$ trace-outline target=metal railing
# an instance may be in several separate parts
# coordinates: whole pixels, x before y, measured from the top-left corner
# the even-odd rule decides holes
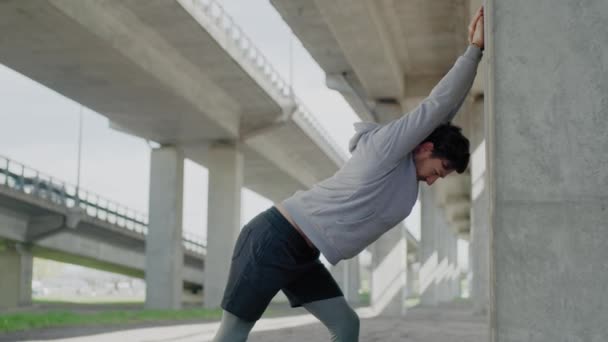
[[[335,141],[321,125],[317,119],[313,116],[300,99],[296,97],[289,83],[284,80],[264,55],[252,42],[252,41],[226,12],[220,4],[215,0],[179,0],[183,7],[193,9],[198,14],[202,14],[219,32],[223,32],[226,38],[232,40],[233,45],[236,46],[241,55],[266,77],[270,82],[279,92],[283,97],[291,97],[297,107],[297,112],[302,119],[297,122],[308,125],[314,132],[309,129],[303,129],[309,133],[315,133],[322,141],[313,138],[328,155],[339,165],[343,163],[347,157],[346,153],[339,147]],[[197,20],[195,13],[191,13]]]
[[[0,156],[0,185],[68,208],[74,208],[79,207],[87,216],[95,218],[142,235],[146,235],[148,231],[148,215],[129,208],[114,201],[105,198],[99,195],[40,172],[8,158]],[[184,232],[183,239],[183,244],[186,249],[204,255],[206,251],[206,243],[201,237]]]

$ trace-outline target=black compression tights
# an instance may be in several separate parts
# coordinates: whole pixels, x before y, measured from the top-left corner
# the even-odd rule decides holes
[[[359,318],[343,297],[337,297],[304,304],[303,307],[321,321],[328,329],[330,333],[332,342],[357,342],[359,334]],[[246,341],[249,334],[255,323],[243,320],[224,310],[220,327],[212,342],[242,342]]]

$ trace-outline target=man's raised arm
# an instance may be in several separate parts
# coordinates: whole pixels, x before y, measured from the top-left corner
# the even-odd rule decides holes
[[[410,152],[439,125],[451,120],[458,111],[471,88],[476,75],[478,63],[481,59],[484,45],[483,30],[483,8],[480,8],[469,26],[469,40],[470,44],[463,55],[459,57],[451,69],[432,90],[429,96],[425,99],[412,111],[380,128],[371,135],[371,142],[376,152],[382,154],[382,159],[391,164],[399,161]]]

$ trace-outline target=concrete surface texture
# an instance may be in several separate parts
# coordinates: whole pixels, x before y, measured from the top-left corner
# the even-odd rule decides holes
[[[0,282],[0,309],[31,304],[31,290],[33,261],[31,252],[26,246],[19,244],[9,244],[4,241],[0,240],[0,270],[2,270],[2,274]]]
[[[492,236],[492,260],[491,297],[493,342],[583,341],[594,342],[608,341],[608,262],[608,223],[608,153],[608,27],[606,23],[608,4],[605,0],[571,1],[565,0],[511,1],[491,1],[487,10],[490,31],[488,51],[489,73],[486,108],[489,115],[488,130]]]
[[[427,95],[429,90],[449,68],[466,44],[466,21],[468,17],[468,1],[421,1],[417,0],[383,1],[348,0],[326,1],[271,0],[271,2],[314,58],[324,70],[330,79],[341,78],[341,82],[348,86],[340,90],[362,119],[385,122],[402,114],[407,107],[405,103],[407,99]],[[363,97],[368,104],[362,104],[358,97]]]
[[[146,290],[146,307],[150,309],[168,308],[177,309],[181,307],[183,260],[182,232],[184,163],[182,152],[174,147],[164,147],[153,150],[151,154],[149,216],[148,233],[146,237],[146,266],[145,270]]]
[[[418,308],[410,309],[405,317],[389,317],[385,316],[361,319],[361,330],[359,341],[364,342],[482,342],[488,341],[488,334],[487,323],[484,318],[472,316],[469,305],[449,303],[433,308]],[[329,341],[329,335],[326,328],[319,323],[314,323],[310,325],[285,328],[280,331],[264,331],[254,332],[248,342],[267,342],[292,341],[296,342],[317,341]]]
[[[469,268],[471,276],[470,288],[476,314],[484,314],[488,312],[489,304],[489,240],[489,218],[488,192],[486,168],[486,146],[484,138],[484,122],[483,99],[477,97],[471,104],[470,108],[471,114],[470,126],[471,158],[470,164],[471,176],[471,199],[470,218],[471,228],[469,251]]]
[[[409,310],[406,318],[400,317],[377,317],[370,308],[361,308],[356,310],[361,318],[360,342],[484,342],[488,340],[487,323],[483,318],[471,315],[471,305],[467,302],[444,304],[435,308],[414,308]],[[142,342],[166,342],[170,341],[189,342],[207,342],[212,339],[219,323],[209,323],[147,328],[119,331],[85,336],[88,328],[82,328],[82,336],[63,338],[42,333],[25,333],[18,337],[20,341],[109,342],[121,341]],[[326,328],[311,315],[304,314],[286,317],[262,319],[255,325],[248,342],[292,342],[329,341],[329,334]],[[9,341],[1,336],[0,341]]]
[[[233,247],[240,232],[241,194],[241,189],[243,181],[243,157],[236,147],[232,146],[215,147],[210,153],[208,201],[208,240],[205,270],[204,297],[204,305],[208,308],[219,307],[228,278]]]

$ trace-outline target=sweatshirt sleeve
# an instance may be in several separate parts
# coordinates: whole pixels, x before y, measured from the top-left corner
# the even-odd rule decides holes
[[[459,57],[452,68],[432,90],[429,96],[425,99],[412,111],[374,131],[370,138],[370,142],[376,153],[380,154],[380,159],[393,165],[407,155],[438,126],[453,119],[464,101],[472,86],[482,54],[481,49],[471,44],[463,55]]]

